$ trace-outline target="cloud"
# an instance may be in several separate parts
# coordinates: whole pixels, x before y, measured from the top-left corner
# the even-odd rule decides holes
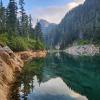
[[[86,0],[74,0],[74,2],[78,3],[82,3]]]
[[[52,23],[57,23],[58,24],[68,11],[72,9],[80,4],[81,4],[85,1],[83,0],[73,0],[73,2],[68,3],[62,6],[51,6],[44,8],[39,8],[33,9],[32,13],[33,15],[33,27],[35,24],[37,19],[44,19]]]

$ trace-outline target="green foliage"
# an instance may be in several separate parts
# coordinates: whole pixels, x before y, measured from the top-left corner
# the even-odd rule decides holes
[[[34,37],[35,37],[34,34],[34,29],[32,27],[32,20],[31,15],[29,16],[25,13],[24,6],[24,0],[19,0],[20,9],[19,11],[21,16],[20,17],[20,18],[17,17],[18,11],[17,13],[18,9],[18,6],[15,0],[9,0],[9,2],[7,8],[2,6],[4,5],[3,4],[1,0],[0,7],[0,44],[4,45],[8,45],[13,51],[24,51],[30,49],[32,50],[43,49],[44,47],[42,42],[41,44],[42,38],[41,40],[42,35],[41,31],[40,26],[35,29],[38,31],[35,31],[38,38],[38,39],[35,40]],[[41,41],[39,41],[40,39]]]
[[[13,51],[24,51],[29,49],[34,50],[43,50],[44,46],[42,42],[34,40],[35,39],[29,39],[29,40],[25,37],[19,37],[21,36],[13,37],[9,37],[6,33],[4,34],[0,34],[0,44],[4,45],[8,45]]]
[[[17,38],[12,37],[12,39],[11,37],[7,45],[14,51],[24,51],[28,49],[28,47],[26,41],[24,41],[24,38],[20,37],[15,37]]]
[[[80,45],[84,45],[89,44],[89,41],[87,40],[79,40],[77,43]]]
[[[43,50],[44,48],[44,44],[40,41],[36,41],[35,48],[35,50]]]
[[[39,42],[38,41],[38,45],[37,43],[34,39],[30,39],[28,40],[27,38],[23,37],[18,37],[14,38],[12,37],[7,45],[14,51],[23,51],[31,49],[32,50],[43,49],[43,44]]]
[[[6,21],[7,19],[6,23],[7,21],[6,25],[7,23],[7,28],[9,35],[13,35],[13,33],[16,33],[17,29],[16,31],[17,27],[16,24],[17,26],[17,4],[15,0],[10,0],[7,8],[7,12],[5,13],[7,13],[6,17],[7,17]]]
[[[41,24],[38,22],[36,25],[35,30],[35,34],[36,40],[39,40],[37,41],[41,40],[42,42],[43,38],[42,39],[43,34],[41,28]]]
[[[36,58],[38,59],[33,60],[35,61],[31,60],[28,62],[26,62],[23,70],[24,73],[22,73],[26,75],[27,74],[31,75],[32,74],[38,75],[39,73],[37,72],[41,71],[42,67],[44,63],[44,59],[40,59]],[[37,68],[37,66],[38,66],[38,67]]]
[[[2,0],[1,0],[0,5],[0,33],[3,33],[5,31],[6,27],[6,10],[4,6],[3,8],[3,5]]]
[[[7,45],[8,41],[8,38],[6,37],[8,37],[6,33],[2,34],[0,34],[0,44],[5,45]]]

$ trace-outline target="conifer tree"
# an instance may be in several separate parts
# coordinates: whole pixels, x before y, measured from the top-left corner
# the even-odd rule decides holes
[[[0,33],[2,33],[6,31],[6,10],[4,6],[3,8],[3,5],[2,0],[1,0],[0,5]]]
[[[42,42],[43,38],[42,39],[43,35],[41,28],[41,25],[38,21],[35,27],[35,34],[36,40],[41,40]]]
[[[9,0],[9,3],[7,9],[7,26],[8,32],[11,36],[16,34],[17,24],[17,4],[15,0]]]
[[[32,34],[32,18],[30,13],[29,18],[29,32],[31,36]]]
[[[20,10],[20,25],[21,29],[20,27],[21,31],[21,35],[23,36],[25,32],[24,31],[24,25],[25,17],[25,13],[24,4],[25,6],[24,0],[19,0]]]

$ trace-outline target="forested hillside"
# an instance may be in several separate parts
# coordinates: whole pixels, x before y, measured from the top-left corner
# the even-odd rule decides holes
[[[88,43],[92,43],[96,44],[100,43],[100,0],[87,0],[83,3],[85,4],[80,5],[77,7],[68,12],[62,20],[60,24],[59,24],[55,30],[52,30],[51,35],[52,40],[53,38],[53,46],[60,44],[62,49],[63,48],[66,47],[76,42],[76,41],[83,44]]]
[[[12,50],[16,51],[20,51],[30,49],[35,49],[35,50],[39,49],[43,49],[44,46],[43,45],[42,33],[41,28],[41,26],[38,21],[37,24],[34,30],[32,24],[32,19],[31,15],[28,15],[25,10],[24,7],[25,3],[24,0],[19,0],[19,2],[16,1],[18,0],[9,0],[8,6],[6,7],[3,6],[3,1],[1,0],[0,5],[0,44],[3,45],[8,45]]]

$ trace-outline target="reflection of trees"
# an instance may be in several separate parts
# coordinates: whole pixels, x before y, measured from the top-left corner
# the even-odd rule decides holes
[[[17,81],[16,79],[16,81],[12,87],[11,90],[11,94],[9,95],[11,95],[9,100],[20,100],[20,97],[18,93],[19,93],[19,87],[18,89],[19,83],[18,84],[19,80]],[[18,77],[19,77],[19,76],[18,75]]]
[[[44,62],[44,59],[35,59],[33,62],[33,60],[26,62],[25,67],[24,65],[23,70],[19,77],[17,78],[17,82],[15,83],[13,87],[12,92],[14,91],[16,92],[12,93],[12,100],[20,100],[18,95],[19,91],[19,90],[18,88],[22,86],[19,85],[23,84],[24,86],[25,87],[21,90],[20,91],[21,92],[25,93],[24,94],[23,96],[24,100],[27,100],[27,95],[31,92],[32,92],[34,87],[33,86],[33,79],[34,75],[38,75],[37,76],[39,79],[40,82],[42,79],[42,73],[43,71],[42,70]]]

